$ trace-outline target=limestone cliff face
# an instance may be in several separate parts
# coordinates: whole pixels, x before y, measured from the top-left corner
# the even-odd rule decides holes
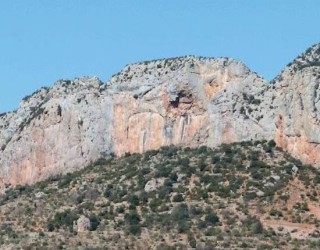
[[[118,155],[128,152],[141,152],[169,144],[189,146],[196,146],[204,144],[214,145],[248,139],[264,138],[271,135],[263,126],[259,125],[259,111],[256,106],[249,113],[248,109],[250,105],[249,103],[243,112],[241,109],[244,98],[259,97],[267,88],[266,82],[254,73],[250,72],[244,65],[233,60],[224,58],[218,59],[205,59],[189,57],[172,60],[161,60],[143,64],[128,65],[118,76],[112,78],[106,85],[106,90],[113,98],[113,151]],[[255,84],[255,88],[250,87]]]
[[[151,149],[158,148],[163,145],[184,143],[187,145],[196,145],[197,138],[206,133],[208,121],[208,116],[206,112],[206,101],[199,97],[200,93],[196,90],[199,84],[197,73],[192,71],[186,60],[180,63],[184,63],[187,65],[181,66],[175,61],[169,62],[167,66],[165,61],[153,62],[146,65],[131,65],[130,69],[126,68],[120,75],[124,81],[119,84],[113,79],[105,86],[111,85],[107,92],[113,94],[114,106],[113,133],[113,138],[114,152],[118,155],[128,152],[141,152]],[[151,72],[151,79],[145,78],[145,70]],[[125,81],[129,78],[131,78],[129,83]],[[157,75],[153,76],[156,71]]]
[[[320,91],[319,87],[320,81],[320,44],[312,47],[286,67],[284,71],[275,79],[275,83],[277,95],[276,103],[278,103],[279,107],[276,117],[276,123],[277,127],[275,137],[277,144],[290,153],[308,163],[320,166],[320,101]]]
[[[77,79],[71,82],[67,81],[60,81],[52,89],[42,89],[24,100],[17,111],[8,114],[2,117],[0,138],[1,150],[0,155],[1,177],[2,183],[10,183],[14,184],[25,183],[32,183],[50,176],[75,170],[84,166],[94,159],[111,150],[111,128],[112,120],[111,97],[107,96],[101,97],[100,90],[101,82],[95,78]]]
[[[320,140],[319,113],[319,45],[316,45],[292,63],[274,80],[274,84],[269,83],[247,68],[244,64],[228,58],[217,58],[185,57],[152,61],[128,65],[106,83],[102,83],[98,78],[83,78],[65,81],[59,81],[51,88],[44,88],[24,99],[17,111],[0,116],[0,185],[33,183],[53,175],[69,172],[82,168],[98,158],[113,153],[121,155],[127,152],[142,152],[170,144],[194,147],[201,145],[215,146],[224,143],[261,139],[275,139],[278,145],[306,162],[320,165],[320,154],[318,144]]]

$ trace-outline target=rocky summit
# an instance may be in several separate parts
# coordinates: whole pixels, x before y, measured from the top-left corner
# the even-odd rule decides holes
[[[30,96],[25,97],[16,111],[2,114],[0,118],[0,181],[2,190],[9,185],[31,184],[55,175],[79,170],[97,159],[112,154],[120,156],[126,153],[143,152],[163,146],[174,145],[186,147],[196,147],[203,145],[211,147],[226,143],[254,140],[274,140],[279,147],[306,163],[320,166],[320,101],[319,85],[320,81],[320,44],[313,46],[287,66],[271,83],[267,81],[246,67],[243,63],[227,58],[207,58],[190,56],[130,64],[104,84],[96,77],[79,78],[72,80],[60,80],[51,88],[42,88]]]

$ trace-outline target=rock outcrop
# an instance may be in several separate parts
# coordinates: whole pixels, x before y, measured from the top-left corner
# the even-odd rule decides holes
[[[51,88],[43,88],[23,100],[19,108],[0,117],[0,184],[30,184],[57,174],[70,172],[82,168],[100,157],[104,157],[111,153],[122,155],[127,152],[142,152],[170,144],[194,147],[205,145],[214,146],[225,143],[262,139],[270,140],[275,139],[277,145],[305,162],[320,166],[320,154],[318,145],[320,141],[319,85],[320,77],[319,54],[319,45],[315,45],[286,68],[271,84],[247,68],[244,64],[228,58],[205,58],[192,56],[130,64],[104,84],[97,78],[81,78],[73,80],[60,80]]]
[[[284,70],[274,81],[276,88],[277,98],[276,102],[278,106],[276,118],[276,130],[275,139],[278,145],[286,151],[299,158],[303,161],[315,165],[320,166],[320,104],[320,90],[319,86],[320,82],[320,43],[308,49],[305,53],[298,57],[290,64]]]
[[[83,233],[87,231],[89,231],[91,224],[90,219],[86,217],[83,215],[81,215],[79,219],[76,222],[74,221],[73,229],[78,233]]]
[[[50,89],[42,89],[31,96],[24,99],[21,104],[19,109],[2,117],[1,122],[0,142],[1,146],[0,161],[2,182],[8,182],[12,184],[27,183],[32,183],[56,174],[69,172],[78,169],[104,154],[111,151],[112,98],[108,95],[100,98],[100,90],[101,82],[96,78],[85,78],[72,81],[59,81]]]

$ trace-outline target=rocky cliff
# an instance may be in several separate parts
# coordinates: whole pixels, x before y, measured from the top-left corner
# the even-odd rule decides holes
[[[100,157],[113,153],[120,156],[127,152],[142,152],[171,144],[195,147],[201,145],[215,146],[224,143],[261,139],[275,139],[278,145],[305,162],[320,165],[320,157],[318,145],[320,141],[319,112],[319,92],[318,88],[320,79],[319,52],[319,45],[315,45],[299,57],[280,74],[271,84],[247,68],[244,64],[228,58],[204,58],[191,56],[132,64],[127,66],[104,84],[97,78],[84,78],[72,80],[60,80],[51,88],[43,88],[23,100],[20,106],[16,111],[2,115],[0,119],[0,174],[2,186],[7,183],[14,184],[32,183],[56,174],[69,172],[83,167]]]
[[[276,117],[276,127],[275,139],[278,145],[295,156],[308,163],[320,166],[320,101],[320,91],[319,87],[320,81],[320,44],[317,44],[298,57],[284,69],[282,73],[273,81],[276,88],[276,102],[278,106]]]

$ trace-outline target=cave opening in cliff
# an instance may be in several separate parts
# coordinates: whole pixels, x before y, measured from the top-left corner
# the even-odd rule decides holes
[[[181,98],[188,96],[186,95],[188,94],[184,92],[186,91],[182,91],[178,92],[176,99],[172,101],[170,101],[170,105],[174,108],[178,108],[179,106],[179,105]]]

